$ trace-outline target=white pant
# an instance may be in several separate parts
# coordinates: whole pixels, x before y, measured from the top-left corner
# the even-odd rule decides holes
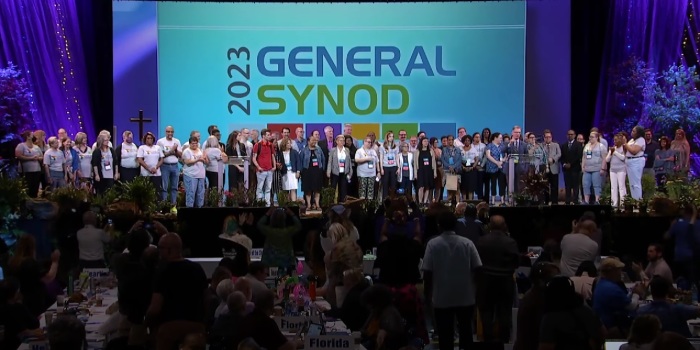
[[[630,187],[631,196],[633,199],[640,200],[642,199],[642,193],[641,180],[644,167],[645,163],[645,159],[642,155],[642,157],[632,158],[628,158],[626,161],[627,176],[629,181]]]
[[[618,207],[618,198],[620,203],[624,202],[624,197],[627,195],[625,182],[626,178],[626,172],[624,170],[617,172],[610,172],[611,190],[611,198],[613,207]]]

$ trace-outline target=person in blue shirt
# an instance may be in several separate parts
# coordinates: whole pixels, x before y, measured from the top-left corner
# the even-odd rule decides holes
[[[644,284],[637,284],[629,295],[622,281],[622,271],[625,266],[618,258],[613,257],[609,257],[602,260],[600,266],[600,279],[594,288],[593,297],[593,309],[600,318],[604,325],[608,330],[610,334],[614,334],[619,338],[624,338],[624,334],[629,328],[631,324],[631,320],[630,316],[637,310],[639,300],[644,298],[646,290]]]
[[[671,282],[659,276],[655,276],[650,283],[651,294],[653,299],[651,303],[641,306],[638,311],[638,315],[643,315],[648,314],[657,316],[660,320],[662,325],[662,331],[667,332],[674,332],[682,335],[685,337],[692,337],[687,321],[700,317],[700,307],[681,304],[676,304],[669,302],[668,298],[673,288]]]
[[[700,230],[694,225],[697,215],[697,209],[692,205],[686,205],[682,217],[673,222],[664,238],[674,240],[674,260],[679,269],[678,275],[684,277],[688,283],[693,283],[700,289],[697,264],[696,260],[700,255],[699,249],[700,245]],[[689,284],[686,288],[690,288]]]

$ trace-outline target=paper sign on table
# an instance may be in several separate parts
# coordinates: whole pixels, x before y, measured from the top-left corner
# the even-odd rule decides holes
[[[313,316],[290,316],[274,317],[275,321],[282,332],[294,333],[295,332],[309,323],[320,323],[320,318],[317,314]]]
[[[105,276],[109,275],[110,271],[106,268],[87,268],[82,270],[89,275],[88,276],[92,278],[93,278]]]
[[[251,260],[260,260],[262,257],[263,249],[261,248],[255,248],[251,250]]]
[[[38,341],[33,341],[29,343],[29,349],[34,350],[48,350],[49,348],[47,341],[43,340],[36,340]]]
[[[305,350],[339,350],[360,349],[360,338],[352,335],[321,335],[319,336],[307,336],[305,339]]]

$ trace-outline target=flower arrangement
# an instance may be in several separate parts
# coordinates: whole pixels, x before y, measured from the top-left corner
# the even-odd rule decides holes
[[[15,65],[9,62],[7,67],[0,69],[0,144],[2,144],[19,140],[19,134],[23,131],[28,129],[32,130],[36,129],[36,125],[32,117],[32,113],[36,111],[32,106],[33,93],[30,89],[29,84]]]
[[[541,173],[529,173],[524,176],[521,181],[524,183],[524,187],[523,192],[529,196],[538,198],[543,195],[549,193],[550,189],[550,185],[545,173],[539,172]]]

